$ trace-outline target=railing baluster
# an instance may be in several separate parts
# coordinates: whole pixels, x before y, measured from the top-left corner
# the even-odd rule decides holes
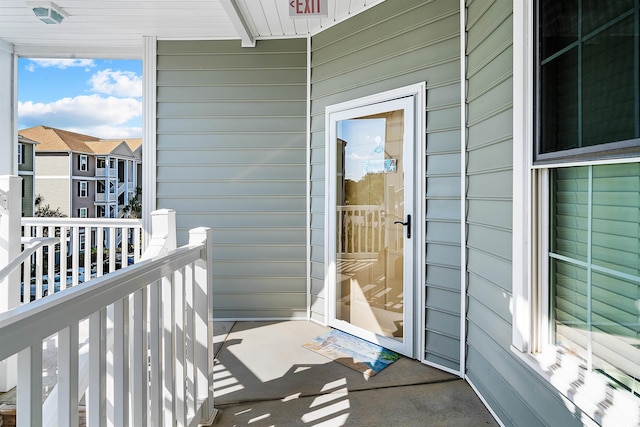
[[[109,227],[109,268],[108,272],[112,272],[115,271],[116,251],[116,227]]]
[[[68,234],[70,231],[67,226],[61,226],[60,229],[60,289],[67,289],[67,269],[68,245],[69,240],[68,238]]]
[[[186,408],[185,383],[186,372],[185,353],[185,300],[184,296],[185,282],[185,276],[184,267],[181,270],[174,273],[175,277],[175,290],[174,294],[175,304],[175,332],[174,336],[175,344],[175,370],[174,401],[176,416],[178,425],[185,426],[187,413]]]
[[[71,270],[72,278],[72,286],[76,286],[78,283],[79,254],[79,237],[80,227],[75,226],[71,228],[72,236],[71,244],[72,256],[72,265]]]
[[[132,386],[132,425],[138,427],[145,427],[147,424],[147,414],[148,408],[147,401],[148,379],[147,326],[148,322],[147,313],[147,287],[139,290],[133,294],[133,312],[131,360]]]
[[[185,325],[185,343],[186,365],[185,378],[186,382],[185,387],[185,399],[187,411],[187,416],[192,417],[195,413],[196,404],[195,393],[195,380],[196,376],[194,360],[195,328],[195,313],[193,308],[194,300],[193,296],[195,283],[194,276],[195,273],[193,263],[185,267]]]
[[[43,278],[43,252],[42,248],[38,248],[35,253],[35,300],[42,298],[43,294],[42,290]],[[36,227],[36,237],[43,237],[43,231],[41,226]],[[25,280],[24,293],[25,301],[27,296],[27,283]]]
[[[164,422],[162,414],[163,410],[162,395],[163,391],[162,382],[162,356],[161,347],[163,326],[162,307],[162,298],[161,287],[162,279],[150,285],[149,294],[149,315],[150,319],[149,326],[149,373],[150,379],[149,402],[150,417],[149,419],[151,426],[162,426]]]
[[[176,301],[173,299],[176,292],[176,278],[174,273],[170,276],[162,279],[162,286],[161,290],[162,294],[163,339],[162,382],[164,382],[162,404],[164,407],[164,426],[175,426],[177,421],[174,406],[174,399],[176,387],[175,381],[176,365],[176,344],[175,340],[176,330],[176,322],[175,313]]]
[[[89,384],[86,397],[86,407],[87,411],[86,416],[87,424],[92,427],[102,427],[106,426],[106,334],[106,309],[102,309],[89,317]]]
[[[84,228],[84,246],[83,250],[84,256],[84,280],[85,282],[91,279],[91,273],[92,243],[92,227],[88,226]]]
[[[121,230],[121,265],[124,269],[128,264],[128,228],[123,227]]]
[[[129,316],[129,298],[126,297],[114,303],[114,320],[113,369],[114,391],[113,401],[114,413],[113,422],[115,426],[125,426],[129,425],[129,380],[128,360]]]
[[[58,405],[59,425],[73,427],[77,427],[79,423],[78,404],[78,341],[79,337],[78,324],[74,322],[68,327],[58,332]]]
[[[55,244],[47,245],[47,274],[49,279],[48,282],[48,294],[50,295],[54,294],[55,290]],[[52,226],[47,226],[47,237],[55,237],[55,228]]]
[[[99,277],[103,275],[104,251],[104,227],[97,227],[96,230],[96,276]]]
[[[17,409],[16,413],[17,419],[16,425],[28,427],[42,427],[42,341],[39,342],[19,352],[17,364],[18,378],[20,378],[20,385],[17,389],[16,400]]]
[[[22,303],[30,303],[30,294],[31,272],[31,256],[23,264],[22,271],[23,269],[22,292]],[[32,227],[26,226],[25,225],[23,234],[25,238],[33,237]]]
[[[141,252],[141,242],[142,238],[141,233],[141,227],[134,227],[132,228],[134,247],[134,262],[137,262],[139,260]]]

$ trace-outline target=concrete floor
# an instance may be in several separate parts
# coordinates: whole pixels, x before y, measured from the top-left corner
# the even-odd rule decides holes
[[[457,427],[494,426],[498,425],[467,383],[459,377],[427,366],[407,358],[402,358],[374,376],[368,377],[303,347],[308,342],[329,329],[315,323],[304,321],[282,321],[278,322],[214,322],[214,342],[216,355],[214,377],[215,398],[214,405],[219,411],[215,426],[335,426],[392,426],[396,427],[425,426],[453,426]],[[0,394],[0,406],[15,404],[15,389],[8,393]],[[55,353],[44,357],[55,365]],[[55,371],[50,379],[55,384]]]
[[[368,377],[303,347],[303,345],[328,329],[314,323],[303,321],[285,321],[281,322],[219,322],[216,328],[216,354],[214,379],[215,395],[214,405],[220,411],[215,426],[456,426],[494,426],[498,425],[467,383],[456,376],[426,366],[414,360],[402,358],[374,376]]]

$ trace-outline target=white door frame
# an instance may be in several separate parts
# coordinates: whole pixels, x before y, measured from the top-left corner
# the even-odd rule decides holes
[[[367,114],[375,105],[401,99],[409,99],[410,106],[406,111],[413,116],[413,126],[405,126],[405,140],[413,140],[412,148],[405,144],[403,157],[407,168],[413,167],[413,186],[410,181],[405,189],[405,200],[414,202],[412,207],[405,207],[405,215],[411,213],[413,217],[412,226],[412,238],[404,242],[411,247],[413,262],[405,262],[405,280],[405,289],[404,338],[401,353],[419,360],[423,360],[423,334],[419,332],[424,330],[424,267],[425,263],[424,240],[425,199],[424,195],[425,143],[426,83],[422,82],[417,84],[329,106],[325,110],[325,292],[325,324],[337,327],[351,333],[356,332],[363,338],[394,350],[394,344],[397,351],[397,341],[379,336],[373,333],[367,334],[361,330],[353,331],[348,323],[343,321],[336,321],[336,265],[335,260],[336,237],[334,232],[336,216],[335,209],[336,170],[335,122],[351,116],[350,111],[358,109],[358,113]]]

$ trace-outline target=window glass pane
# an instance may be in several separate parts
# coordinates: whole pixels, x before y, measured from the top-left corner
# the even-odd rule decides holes
[[[588,166],[557,169],[553,174],[552,201],[550,271],[553,342],[564,350],[581,358],[585,368],[604,375],[611,387],[640,394],[640,264],[640,163]],[[572,199],[574,208],[567,207]]]
[[[637,275],[640,271],[640,260],[638,253],[640,242],[640,164],[633,163],[618,165],[601,165],[593,168],[592,254],[594,264],[628,274]]]
[[[593,31],[613,20],[633,8],[635,0],[607,0],[606,2],[589,0],[587,1],[582,1],[581,7],[582,9],[582,34],[587,35]]]
[[[585,262],[587,261],[588,223],[588,167],[576,167],[574,168],[562,168],[555,171],[555,185],[552,223],[555,237],[552,241],[552,252]]]
[[[640,150],[640,36],[637,29],[640,24],[640,11],[635,0],[616,0],[609,2],[598,2],[583,0],[556,1],[552,0],[540,0],[538,8],[538,36],[539,44],[537,78],[539,85],[537,91],[538,124],[536,161],[559,159],[620,157],[639,154]]]
[[[594,272],[592,277],[591,298],[591,321],[590,336],[592,369],[603,374],[610,379],[610,385],[615,388],[629,389],[636,394],[640,393],[640,333],[637,302],[640,296],[639,291],[640,287],[638,282],[618,278],[613,275],[602,274]]]
[[[543,0],[539,2],[540,26],[540,46],[542,59],[546,59],[551,55],[564,48],[577,40],[578,32],[578,0],[561,1],[555,0]]]
[[[554,343],[569,352],[577,355],[584,359],[587,359],[588,337],[587,339],[588,319],[587,302],[588,298],[587,285],[587,270],[563,261],[552,260],[551,269],[554,281],[553,292]]]
[[[582,145],[584,147],[616,141],[622,141],[638,137],[636,130],[635,102],[638,94],[634,87],[638,69],[634,67],[634,45],[635,41],[633,17],[629,17],[605,31],[599,33],[583,44],[582,83],[582,122],[583,126]]]
[[[542,113],[540,119],[541,123],[541,153],[545,153],[579,147],[578,134],[578,87],[577,83],[578,71],[578,49],[573,49],[541,67],[541,82],[543,89],[541,96]]]

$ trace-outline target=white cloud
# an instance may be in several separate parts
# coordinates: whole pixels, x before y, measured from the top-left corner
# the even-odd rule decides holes
[[[43,124],[49,126],[83,133],[102,138],[139,137],[141,133],[139,128],[127,126],[127,122],[142,116],[142,104],[140,100],[132,98],[103,97],[97,94],[88,96],[79,96],[71,98],[65,98],[49,103],[35,103],[31,101],[17,103],[21,127],[30,127]]]
[[[105,69],[94,74],[89,81],[92,91],[105,94],[126,97],[142,97],[142,78],[135,73],[130,71],[124,71]]]
[[[64,129],[69,131],[97,137],[104,139],[115,139],[140,138],[142,134],[142,128],[138,127],[100,125],[102,126],[76,127],[68,127]]]
[[[31,59],[29,60],[41,67],[53,67],[57,68],[64,69],[71,67],[85,67],[89,68],[95,66],[95,61],[91,59],[63,59],[50,58],[46,59]],[[27,66],[28,71],[34,71],[34,66]]]

